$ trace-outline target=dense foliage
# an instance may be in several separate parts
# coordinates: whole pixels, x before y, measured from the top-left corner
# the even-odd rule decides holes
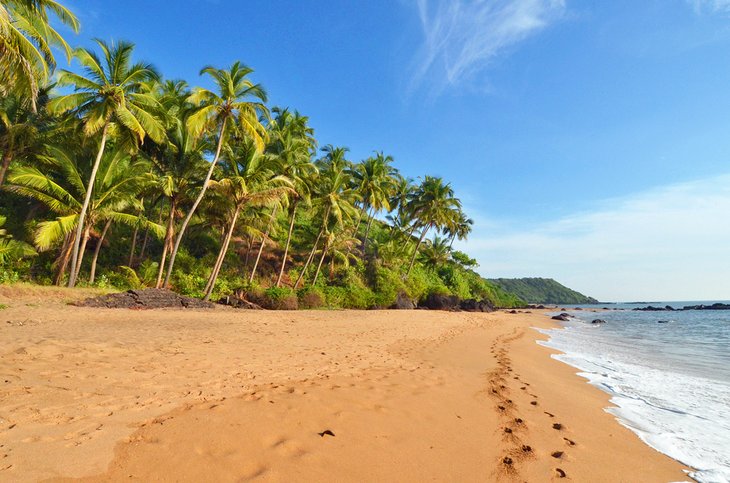
[[[289,109],[268,106],[266,90],[253,80],[253,70],[238,61],[228,68],[204,67],[201,72],[210,88],[191,87],[184,80],[166,79],[150,63],[134,61],[133,43],[97,41],[95,49],[78,48],[72,52],[81,67],[78,71],[61,70],[51,77],[55,64],[49,46],[71,50],[49,23],[53,18],[77,29],[76,17],[56,2],[48,0],[10,0],[0,6],[0,152],[2,163],[0,174],[0,281],[24,280],[70,286],[84,284],[116,288],[165,287],[208,299],[241,291],[271,308],[351,307],[356,308],[388,307],[401,295],[417,300],[436,292],[486,300],[506,308],[523,302],[473,272],[477,262],[451,247],[455,239],[464,240],[473,227],[449,183],[428,174],[417,183],[399,172],[392,157],[380,151],[361,161],[352,161],[345,146],[326,145],[320,149],[307,117]]]
[[[566,287],[552,279],[542,278],[530,278],[508,279],[501,278],[489,280],[506,291],[516,295],[529,303],[544,304],[594,304],[599,303],[596,299],[584,295]]]

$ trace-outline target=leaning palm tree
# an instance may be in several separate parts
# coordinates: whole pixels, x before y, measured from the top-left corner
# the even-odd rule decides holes
[[[444,183],[443,179],[439,177],[426,176],[420,185],[410,197],[410,208],[416,218],[421,231],[420,237],[412,255],[406,276],[410,274],[420,247],[426,235],[431,228],[441,229],[448,225],[457,215],[461,207],[460,201],[454,197],[454,193],[449,183]]]
[[[42,159],[42,167],[18,166],[11,170],[6,189],[42,203],[55,215],[55,219],[39,223],[35,235],[35,246],[43,252],[62,243],[58,261],[57,284],[61,280],[69,262],[74,233],[82,222],[81,215],[85,193],[90,192],[85,184],[91,165],[89,156],[83,156],[83,150],[69,147],[51,147],[47,156]],[[152,182],[147,163],[140,161],[133,162],[126,153],[118,152],[114,155],[108,154],[102,158],[91,201],[82,225],[82,249],[78,260],[72,262],[70,269],[78,273],[91,232],[98,223],[104,223],[105,235],[112,223],[120,223],[132,226],[140,224],[160,237],[162,230],[160,226],[142,218],[137,214],[128,213],[129,209],[138,212],[137,206],[139,194]],[[103,237],[100,237],[99,244],[103,243]],[[95,263],[91,270],[95,273]]]
[[[191,102],[199,106],[198,110],[188,118],[187,125],[197,137],[215,131],[217,139],[215,152],[201,189],[179,230],[170,257],[163,286],[168,286],[178,251],[188,225],[204,196],[222,151],[223,146],[231,132],[238,130],[251,138],[259,150],[264,150],[266,138],[265,129],[260,120],[262,116],[269,115],[265,104],[267,97],[265,91],[261,85],[253,83],[248,77],[254,70],[236,61],[229,69],[220,69],[208,66],[201,70],[201,75],[206,74],[213,78],[217,92],[202,88],[197,88],[190,97]]]
[[[314,131],[308,124],[308,118],[296,112],[292,113],[286,109],[274,108],[275,117],[271,126],[271,142],[267,149],[268,153],[278,161],[278,171],[293,183],[294,190],[290,193],[288,203],[289,227],[282,262],[277,279],[276,286],[280,286],[285,269],[293,231],[297,209],[301,202],[309,203],[312,176],[317,173],[317,167],[310,161],[316,150],[316,141],[313,136]],[[264,236],[259,253],[259,257],[263,246]]]
[[[435,236],[433,240],[427,242],[425,247],[421,252],[421,258],[426,264],[432,268],[437,268],[447,263],[450,258],[451,247],[447,244],[446,239],[438,236]]]
[[[352,219],[356,209],[354,205],[359,200],[359,195],[353,187],[351,182],[349,164],[344,158],[346,148],[336,148],[332,149],[325,149],[326,156],[317,162],[319,175],[315,183],[313,204],[321,216],[321,227],[308,257],[295,284],[296,289],[302,281],[308,267],[314,257],[323,235],[327,235],[337,229],[343,229],[346,223]]]
[[[73,244],[71,269],[68,286],[74,287],[77,277],[76,268],[85,220],[97,174],[109,135],[113,132],[129,135],[134,143],[142,143],[146,135],[160,143],[165,137],[164,127],[155,114],[160,105],[147,91],[145,83],[157,79],[159,75],[150,63],[130,63],[134,45],[128,42],[108,43],[96,40],[104,58],[85,48],[77,48],[74,54],[83,66],[83,73],[79,74],[64,70],[59,76],[58,84],[62,86],[73,86],[76,92],[51,99],[48,109],[60,113],[71,111],[84,120],[84,134],[89,137],[100,136],[98,151],[90,174],[85,197],[80,213]]]
[[[70,60],[72,50],[58,31],[51,26],[49,13],[53,15],[63,24],[78,32],[79,24],[74,14],[60,3],[53,0],[3,0],[0,4],[0,95],[5,96],[12,94],[29,101],[30,108],[34,111],[37,96],[41,86],[47,83],[56,64],[52,48],[60,48]]]
[[[465,240],[471,231],[474,223],[472,219],[468,218],[463,211],[459,210],[456,215],[443,229],[443,234],[448,236],[450,240],[449,247],[452,247],[455,240]]]
[[[364,245],[367,244],[370,229],[375,216],[379,212],[384,210],[387,212],[391,211],[390,199],[396,190],[397,171],[391,164],[394,158],[385,155],[381,152],[377,152],[375,156],[366,159],[356,165],[353,171],[353,181],[362,199],[362,204],[368,218],[364,239]]]
[[[219,197],[218,204],[227,207],[227,231],[224,238],[217,258],[205,289],[205,300],[209,299],[214,289],[216,281],[227,252],[240,213],[246,207],[264,206],[276,203],[292,189],[292,183],[284,176],[276,173],[274,164],[271,158],[260,153],[253,143],[248,138],[226,150],[223,166],[223,179],[211,182],[211,188]]]

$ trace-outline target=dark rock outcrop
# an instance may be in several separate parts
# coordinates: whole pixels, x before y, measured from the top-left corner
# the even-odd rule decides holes
[[[146,309],[167,308],[212,308],[214,304],[195,298],[185,297],[170,290],[150,288],[139,290],[130,290],[126,292],[115,293],[83,300],[75,304],[83,307],[110,308]]]
[[[389,307],[390,309],[405,310],[412,310],[416,308],[416,303],[404,293],[400,292],[397,296],[393,304]]]
[[[431,294],[426,297],[420,305],[432,310],[455,310],[459,309],[460,300],[458,296],[451,295]]]
[[[605,320],[601,319],[595,319],[590,323],[595,324],[605,324],[606,322]]]
[[[463,311],[472,312],[490,312],[494,311],[494,307],[486,300],[478,301],[474,299],[468,299],[460,302],[459,306]]]
[[[570,316],[566,313],[561,313],[550,318],[554,320],[564,321],[568,321],[570,318]]]
[[[656,307],[649,305],[650,306],[643,307],[639,307],[632,309],[635,311],[673,311],[676,310],[672,307],[668,305],[664,307]]]
[[[718,303],[710,305],[703,305],[705,304],[689,306],[684,306],[682,310],[730,310],[730,304]]]

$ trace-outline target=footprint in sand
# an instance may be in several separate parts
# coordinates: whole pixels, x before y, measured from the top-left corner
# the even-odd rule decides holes
[[[556,477],[561,478],[565,478],[566,476],[566,472],[559,468],[555,468],[555,471]]]
[[[567,445],[568,444],[570,446],[574,446],[577,444],[574,441],[567,438],[563,438]]]
[[[553,416],[555,415],[549,412],[545,411],[544,414],[548,415],[551,418],[555,417]]]
[[[563,457],[564,453],[563,451],[555,451],[551,453],[551,455],[553,458],[560,459]]]
[[[563,429],[563,425],[560,423],[554,423],[552,426],[552,428],[559,431]]]

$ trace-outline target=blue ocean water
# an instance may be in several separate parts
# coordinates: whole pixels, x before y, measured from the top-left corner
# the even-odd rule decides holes
[[[628,310],[641,305],[610,305],[621,310],[594,312],[565,310],[575,318],[565,323],[565,328],[542,331],[551,337],[542,344],[563,352],[554,357],[579,369],[589,382],[609,393],[615,407],[606,409],[652,447],[695,469],[689,476],[701,482],[730,482],[730,311],[705,311],[643,312]],[[708,302],[655,302],[650,305],[679,307]],[[596,318],[604,319],[606,324],[590,324]]]

